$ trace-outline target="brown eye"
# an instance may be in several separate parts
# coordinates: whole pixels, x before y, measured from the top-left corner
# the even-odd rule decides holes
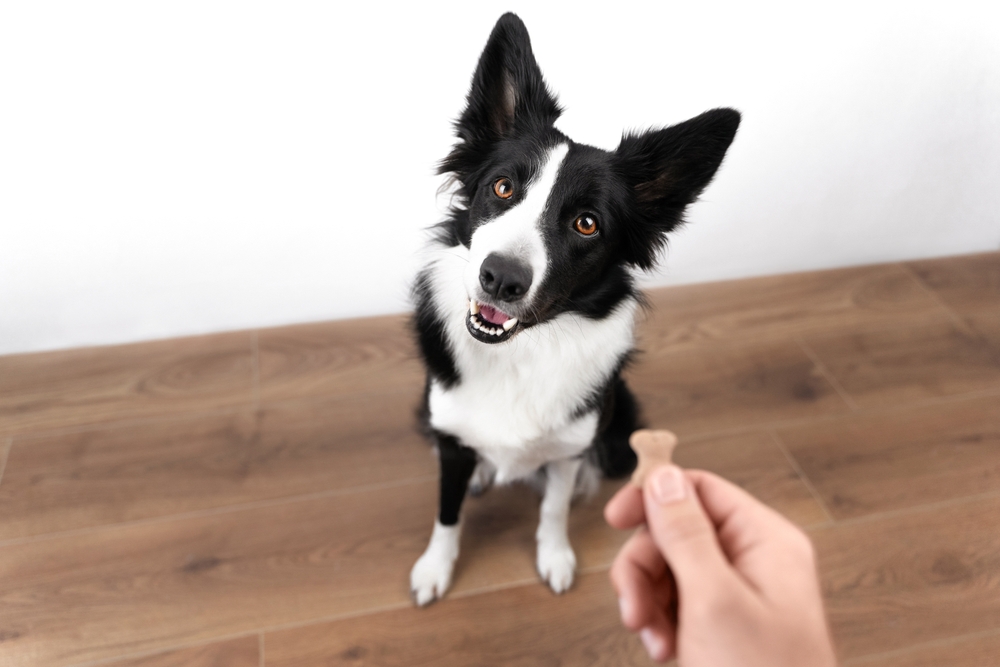
[[[508,178],[504,177],[497,180],[493,186],[493,190],[496,196],[502,199],[508,199],[512,196],[514,191],[512,182]]]
[[[597,233],[598,229],[596,218],[589,214],[584,214],[577,218],[574,223],[574,229],[583,236],[591,236]]]

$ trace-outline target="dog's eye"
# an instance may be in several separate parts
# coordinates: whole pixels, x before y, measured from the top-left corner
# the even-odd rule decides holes
[[[597,233],[598,229],[598,226],[596,218],[590,214],[584,214],[577,218],[574,223],[574,229],[583,236],[591,236]]]
[[[508,178],[504,177],[496,181],[493,186],[493,190],[496,196],[502,199],[509,199],[513,194],[514,190],[512,182]]]

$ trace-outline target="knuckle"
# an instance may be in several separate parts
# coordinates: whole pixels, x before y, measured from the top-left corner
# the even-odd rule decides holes
[[[630,565],[626,560],[619,555],[613,562],[609,572],[609,576],[613,586],[618,594],[620,595],[627,583]]]
[[[814,563],[816,558],[815,548],[811,539],[806,533],[797,527],[790,532],[790,546],[794,551],[794,553],[808,563]]]
[[[710,533],[702,518],[691,514],[685,514],[673,518],[661,527],[661,538],[668,540],[673,544],[686,544],[703,540]]]
[[[730,597],[720,591],[709,588],[704,590],[699,590],[698,594],[689,596],[689,599],[682,599],[681,607],[690,621],[697,621],[699,625],[703,622],[707,624],[716,624],[722,619],[726,618],[733,613],[733,602]]]

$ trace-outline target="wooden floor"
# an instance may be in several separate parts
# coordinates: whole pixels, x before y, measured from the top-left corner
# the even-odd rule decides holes
[[[377,665],[648,665],[636,639],[620,629],[606,569],[625,536],[604,525],[600,509],[616,485],[573,511],[571,533],[581,568],[574,589],[559,598],[539,583],[533,569],[537,498],[523,487],[497,489],[469,502],[462,554],[451,594],[426,610],[411,608],[407,573],[427,541],[436,505],[436,466],[428,447],[415,433],[413,413],[423,379],[401,317],[298,326],[96,349],[0,357],[0,665],[234,666]],[[682,437],[680,463],[712,469],[736,481],[808,529],[820,552],[823,587],[839,652],[844,665],[977,667],[1000,664],[1000,252],[990,254],[665,289],[650,294],[654,308],[640,328],[643,353],[629,375],[651,425],[670,427]]]

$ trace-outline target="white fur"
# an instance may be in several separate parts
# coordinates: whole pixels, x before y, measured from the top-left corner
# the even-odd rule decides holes
[[[550,149],[540,170],[534,181],[528,183],[526,196],[515,206],[500,216],[478,227],[472,236],[470,246],[470,261],[466,268],[464,277],[468,297],[479,293],[480,266],[489,254],[496,253],[516,257],[527,262],[533,273],[532,285],[523,298],[530,301],[545,277],[547,269],[547,254],[538,222],[544,212],[549,194],[558,176],[559,170],[568,151],[568,144],[564,143]]]
[[[550,462],[546,467],[546,486],[541,506],[539,527],[536,532],[537,550],[537,568],[540,575],[556,593],[561,593],[569,589],[573,581],[576,562],[575,555],[569,541],[567,529],[568,515],[576,484],[577,476],[582,463],[580,458]]]
[[[423,606],[442,596],[450,585],[453,568],[459,552],[460,524],[453,526],[445,526],[436,521],[429,545],[411,570],[411,590],[414,600],[419,606]]]

